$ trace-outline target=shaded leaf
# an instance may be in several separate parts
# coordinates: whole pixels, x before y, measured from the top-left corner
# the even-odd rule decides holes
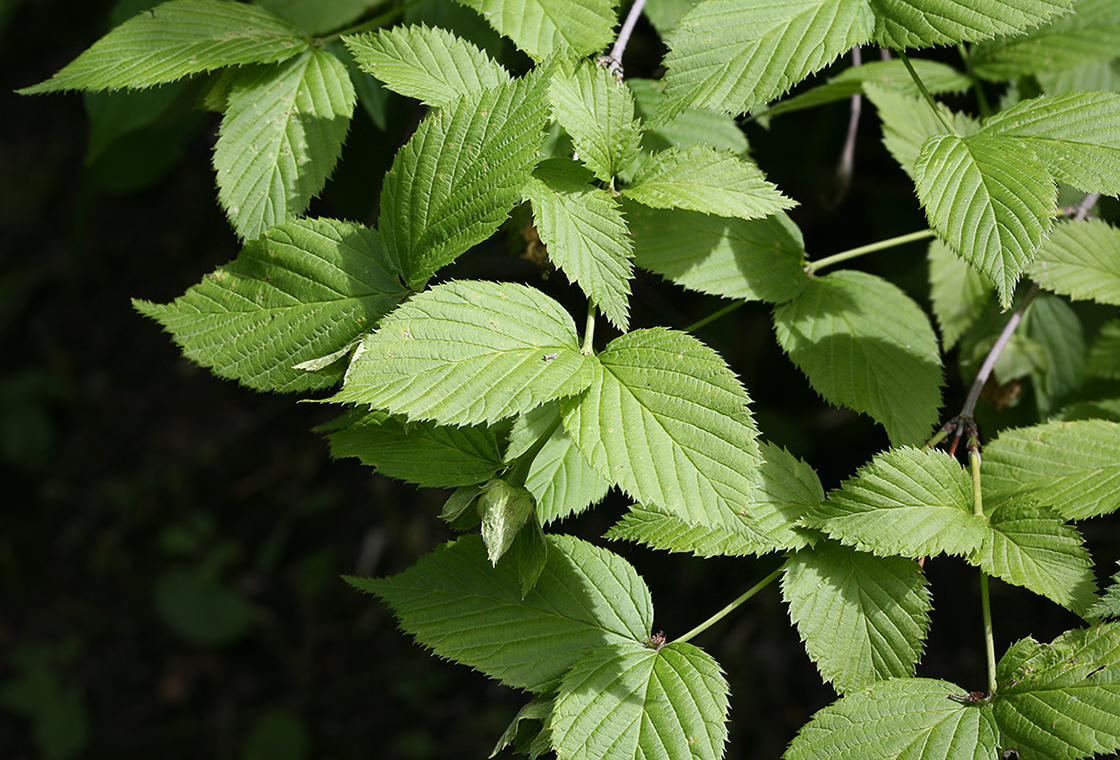
[[[966,137],[980,131],[980,122],[964,114],[954,113],[939,102],[936,114],[924,99],[880,86],[876,83],[867,82],[863,86],[864,92],[875,106],[882,123],[884,145],[908,175],[914,177],[914,166],[924,142],[933,135],[947,133],[944,121],[949,123],[960,134]]]
[[[1113,379],[1120,379],[1120,319],[1113,319],[1103,325],[1092,343],[1087,360],[1086,373],[1092,376]]]
[[[934,239],[929,246],[928,253],[931,303],[941,331],[943,350],[950,350],[979,317],[991,296],[992,288],[987,278],[954,253],[944,242]]]
[[[1057,223],[1048,239],[1042,244],[1030,269],[1030,276],[1047,289],[1067,296],[1074,300],[1090,300],[1120,306],[1120,231],[1100,219]]]
[[[700,109],[686,109],[667,122],[648,126],[642,136],[642,145],[649,153],[672,147],[685,148],[701,143],[742,156],[749,149],[747,138],[734,119],[728,115]],[[646,122],[651,121],[659,111],[664,97],[664,81],[628,77],[625,81],[634,94],[637,115]],[[646,11],[651,7],[647,1]]]

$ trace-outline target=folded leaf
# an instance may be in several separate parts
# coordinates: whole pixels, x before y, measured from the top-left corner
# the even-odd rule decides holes
[[[227,107],[213,155],[220,201],[240,237],[251,240],[273,226],[304,213],[311,199],[322,190],[340,155],[357,98],[345,65],[329,52],[314,50],[276,67],[259,67],[239,71],[227,96]]]
[[[1067,296],[1074,300],[1093,300],[1101,303],[1120,305],[1120,230],[1099,219],[1063,223],[1056,225],[1048,240],[1042,244],[1030,269],[1030,276],[1045,288]]]
[[[27,94],[79,89],[95,91],[127,87],[140,88],[173,81],[189,75],[225,67],[257,63],[278,63],[310,49],[311,38],[283,18],[254,5],[216,0],[173,0],[137,14],[111,31],[50,79],[19,92]]]
[[[612,32],[617,22],[617,0],[458,0],[461,4],[478,12],[500,33],[512,39],[517,46],[536,60],[540,60],[556,49],[570,50],[580,57],[596,53],[608,45],[613,36]]]
[[[548,536],[547,563],[534,588],[522,598],[517,570],[511,562],[491,566],[480,536],[471,536],[450,543],[421,558],[415,565],[395,576],[380,579],[346,578],[355,587],[383,598],[397,613],[401,626],[438,655],[466,664],[508,685],[539,693],[555,690],[563,676],[590,651],[600,651],[611,644],[636,643],[649,636],[653,612],[648,589],[629,563],[608,551],[568,536]]]
[[[691,645],[672,643],[658,648],[627,641],[590,651],[563,678],[550,721],[552,740],[559,757],[572,760],[674,760],[681,758],[716,760],[722,759],[727,735],[728,687],[717,663],[703,651]]]
[[[356,351],[342,389],[332,401],[366,404],[414,419],[429,419],[453,426],[497,421],[530,410],[550,400],[579,393],[592,381],[595,359],[580,352],[572,319],[556,301],[533,288],[511,283],[461,281],[443,284],[413,298],[384,320],[379,331],[365,339]]]
[[[235,261],[215,271],[170,304],[160,305],[138,300],[133,304],[142,313],[159,321],[172,335],[187,357],[213,370],[218,376],[236,379],[254,389],[290,392],[324,388],[338,383],[346,366],[340,361],[313,372],[295,369],[295,365],[342,351],[371,329],[407,295],[399,280],[399,270],[382,249],[376,232],[353,223],[322,219],[304,219],[275,227],[259,239],[248,243]]]

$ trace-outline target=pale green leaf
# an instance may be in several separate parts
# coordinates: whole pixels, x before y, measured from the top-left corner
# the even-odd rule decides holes
[[[727,115],[699,109],[686,109],[669,121],[647,128],[642,136],[642,145],[649,153],[673,147],[685,148],[702,143],[720,150],[730,151],[740,156],[746,153],[749,148],[747,138],[734,119]],[[662,80],[628,78],[624,80],[634,94],[636,110],[639,117],[647,121],[652,120],[659,111],[664,95],[665,84]]]
[[[640,125],[634,118],[634,102],[630,90],[605,67],[584,60],[571,71],[561,65],[555,73],[549,88],[549,96],[555,118],[570,135],[578,157],[601,181],[609,183],[637,155],[641,133]]]
[[[983,134],[1004,138],[1013,138],[1022,146],[1034,152],[1058,181],[1064,182],[1084,191],[1120,195],[1120,93],[1096,92],[1071,92],[1023,101],[997,114],[985,123]]]
[[[278,63],[309,49],[311,41],[307,35],[287,21],[263,9],[249,4],[212,0],[173,0],[137,14],[111,31],[50,79],[19,92],[26,94],[78,89],[95,91],[109,89],[140,88],[173,81],[189,75],[225,67],[256,63]]]
[[[218,197],[237,233],[244,239],[254,239],[269,228],[304,213],[311,199],[322,190],[340,155],[357,97],[345,66],[330,52],[314,50],[276,67],[257,67],[239,71],[228,95],[228,108],[223,118],[212,161],[217,175]]]
[[[537,513],[541,523],[546,524],[582,512],[603,499],[611,487],[585,459],[567,433],[559,424],[559,411],[556,404],[550,403],[522,415],[515,420],[509,435],[509,445],[505,458],[508,463],[525,453],[546,431],[557,425],[552,434],[533,460],[525,484],[537,500]]]
[[[676,24],[682,16],[699,2],[699,0],[648,0],[643,9],[644,14],[660,35],[665,36]]]
[[[487,549],[487,557],[494,566],[512,545],[522,528],[533,517],[535,501],[531,493],[526,489],[499,478],[484,484],[476,505],[481,517],[481,534]],[[524,577],[520,578],[523,590],[531,588],[543,567],[541,562],[546,556],[547,551],[535,553],[537,561],[532,563],[537,566],[528,583]]]
[[[761,462],[746,391],[719,355],[689,334],[662,329],[634,331],[612,341],[598,357],[594,380],[584,396],[563,400],[564,426],[586,458],[605,479],[621,487],[637,501],[667,510],[688,521],[708,525],[737,525],[739,512],[755,500]]]
[[[826,82],[794,97],[778,102],[755,114],[759,117],[772,118],[779,115],[849,98],[862,93],[868,85],[903,96],[919,97],[921,92],[900,59],[891,59],[883,61],[872,61],[848,68]],[[943,63],[921,59],[913,59],[911,63],[928,92],[935,94],[965,91],[970,85],[970,81],[966,75]],[[928,112],[929,106],[923,100],[922,104]]]
[[[553,745],[562,760],[721,760],[727,736],[728,686],[717,663],[706,653],[692,645],[673,643],[659,647],[626,642],[589,651],[563,678],[550,721]]]
[[[938,134],[925,141],[914,167],[915,186],[931,225],[956,252],[986,275],[993,283],[1005,308],[1009,305],[1017,282],[1051,227],[1056,210],[1056,186],[1049,172],[1039,163],[1031,149],[1012,140],[989,135],[985,132],[963,139],[951,134]]]
[[[977,46],[971,56],[972,70],[981,77],[997,80],[1008,80],[1039,72],[1053,73],[1092,63],[1106,62],[1115,57],[1120,49],[1120,8],[1114,0],[1082,0],[1074,3],[1072,12],[1025,34],[988,41]]]
[[[1086,629],[1069,631],[1048,644],[1040,644],[1029,637],[1014,644],[1001,659],[997,668],[998,698],[993,701],[993,713],[1008,746],[1019,748],[1023,759],[1075,760],[1120,749],[1120,635],[1120,624],[1113,623]]]
[[[844,544],[881,556],[900,555],[917,559],[942,553],[965,555],[978,549],[989,532],[986,521],[973,513],[972,483],[969,474],[949,455],[941,451],[898,448],[878,455],[836,490],[804,520],[805,524],[818,529]]]
[[[345,368],[341,362],[314,373],[295,369],[295,365],[342,350],[367,333],[406,296],[395,263],[384,253],[376,233],[357,224],[326,219],[304,219],[273,228],[261,238],[246,245],[235,261],[215,271],[168,306],[135,300],[138,311],[159,321],[172,335],[187,357],[213,370],[218,376],[237,379],[251,388],[289,392],[330,387],[340,379]]]
[[[1086,615],[1087,619],[1098,620],[1120,617],[1120,571],[1111,577],[1112,583],[1095,603],[1091,606]]]
[[[783,760],[981,760],[993,760],[999,756],[999,733],[989,708],[962,704],[951,699],[949,695],[960,695],[963,689],[945,681],[906,678],[882,682],[850,693],[814,715],[813,719],[803,727],[783,756]]]
[[[683,16],[667,40],[669,51],[665,59],[667,85],[665,115],[671,115],[687,107],[699,107],[736,114],[748,112],[778,97],[809,74],[820,69],[848,50],[871,39],[874,18],[867,3],[841,0],[778,0],[764,4],[744,3],[739,0],[705,0]]]
[[[944,122],[948,122],[959,134],[966,136],[977,133],[980,128],[979,122],[964,114],[953,113],[943,104],[938,103],[938,113],[934,112],[924,99],[883,87],[877,83],[867,82],[863,87],[865,93],[876,107],[882,123],[884,145],[908,175],[914,178],[914,166],[924,142],[933,135],[947,132]]]
[[[798,297],[775,308],[774,319],[778,342],[825,400],[867,414],[884,425],[893,444],[915,444],[926,440],[937,419],[942,379],[938,342],[926,315],[905,293],[883,279],[855,271],[839,271],[812,280]]]
[[[579,165],[566,159],[552,159],[539,165],[522,192],[532,203],[537,232],[547,247],[549,259],[587,294],[589,298],[615,326],[624,331],[628,328],[630,283],[633,272],[633,242],[617,202],[607,191],[592,185],[593,177]]]
[[[455,488],[481,483],[493,477],[503,465],[498,439],[494,431],[484,427],[443,427],[430,422],[409,422],[381,411],[361,412],[354,410],[327,424],[316,429],[329,439],[332,457],[355,457],[387,476],[426,487]]]
[[[741,556],[764,553],[780,549],[800,549],[810,543],[806,533],[796,528],[804,514],[824,500],[824,494],[818,477],[812,468],[786,451],[771,444],[764,443],[760,446],[764,459],[760,472],[761,481],[757,500],[741,509],[740,526],[711,526],[691,523],[674,514],[653,508],[636,505],[604,536],[611,539],[636,541],[658,549],[679,552],[689,552],[696,556]]]
[[[1067,520],[1079,520],[1108,513],[1120,508],[1120,424],[1099,420],[1085,420],[1073,422],[1057,422],[1006,431],[986,447],[984,453],[983,485],[985,490],[985,503],[997,504],[1014,497],[1025,496],[1036,502],[1053,507]]]
[[[1088,351],[1080,319],[1066,301],[1048,293],[1040,293],[1031,304],[1021,329],[1041,350],[1045,358],[1042,367],[1032,374],[1037,407],[1041,418],[1047,418],[1056,408],[1059,402],[1081,387],[1086,360]]]
[[[991,528],[980,549],[969,559],[987,573],[1011,584],[1025,587],[1079,614],[1083,614],[1094,599],[1096,589],[1092,560],[1075,528],[1066,525],[1053,509],[1026,504],[1019,505],[1005,502],[997,510],[988,510]]]
[[[1030,276],[1045,288],[1067,296],[1074,300],[1090,300],[1120,306],[1120,230],[1099,219],[1081,221],[1070,221],[1056,225],[1048,240],[1042,244],[1029,271]]]
[[[613,39],[613,31],[617,21],[617,0],[458,0],[462,4],[477,11],[500,33],[512,39],[517,46],[536,60],[541,60],[554,50],[565,49],[583,57],[600,51]]]
[[[1017,34],[1038,26],[1056,15],[1070,9],[1071,0],[951,0],[868,0],[875,14],[875,41],[885,47],[899,49],[980,41],[1000,35]]]
[[[363,35],[343,37],[360,68],[378,78],[391,90],[434,106],[449,104],[460,96],[482,91],[509,82],[509,73],[488,55],[470,43],[445,30],[419,25],[393,28]]]
[[[878,557],[827,541],[819,541],[810,549],[803,550],[790,557],[784,567],[782,593],[807,652],[826,681],[831,681],[840,693],[848,692],[888,678],[912,676],[922,652],[929,625],[930,597],[927,581],[916,561],[899,557]]]
[[[749,220],[713,216],[694,211],[654,209],[631,202],[624,206],[635,244],[635,264],[689,289],[737,300],[782,303],[796,297],[811,280],[805,270],[804,243],[800,229],[782,212],[761,219]]]
[[[1112,379],[1120,379],[1120,319],[1113,319],[1103,325],[1091,345],[1086,366],[1086,373],[1091,376]]]
[[[795,203],[781,194],[755,165],[744,161],[733,155],[700,144],[683,150],[671,149],[652,154],[641,163],[623,194],[630,199],[655,208],[681,208],[719,216],[756,219],[793,207]]]
[[[1063,93],[1079,91],[1097,91],[1120,92],[1120,57],[1107,61],[1055,72],[1038,72],[1035,77],[1046,94],[1055,95]]]
[[[548,536],[547,562],[534,588],[522,597],[516,568],[511,562],[491,566],[480,536],[471,536],[444,545],[398,575],[381,579],[347,578],[353,586],[381,597],[395,610],[402,627],[438,655],[466,664],[508,685],[539,693],[555,690],[564,674],[591,650],[599,651],[612,644],[642,641],[649,635],[653,614],[648,588],[629,563],[608,551],[568,536]]]
[[[978,318],[991,296],[992,288],[986,277],[958,256],[942,241],[935,239],[929,245],[928,254],[931,304],[940,328],[943,349],[949,350]]]
[[[535,289],[518,284],[483,281],[462,281],[442,284],[411,299],[383,321],[379,330],[364,340],[355,353],[341,390],[332,401],[365,404],[416,419],[433,419],[443,424],[464,425],[495,421],[528,411],[547,401],[581,392],[592,381],[594,359],[580,352],[573,321],[559,303]]]
[[[494,233],[520,198],[521,189],[529,177],[544,137],[542,129],[549,112],[541,76],[536,69],[525,78],[462,98],[424,119],[414,135],[398,153],[390,171],[385,175],[381,198],[380,231],[387,247],[401,258],[411,287],[420,289],[437,270]]]

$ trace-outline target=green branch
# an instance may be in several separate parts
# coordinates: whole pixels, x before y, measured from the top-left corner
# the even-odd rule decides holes
[[[729,614],[751,598],[780,575],[782,567],[779,567],[722,609],[694,628],[675,640],[680,643],[686,642],[703,632]]]
[[[907,234],[884,240],[871,244],[851,249],[811,262],[807,265],[807,269],[810,274],[816,274],[820,269],[830,266],[870,253],[902,245],[916,241],[936,237],[936,232],[931,229],[921,231]]]

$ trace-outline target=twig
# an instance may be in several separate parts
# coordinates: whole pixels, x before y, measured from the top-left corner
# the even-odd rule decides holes
[[[612,48],[608,54],[599,58],[597,62],[606,67],[616,76],[620,82],[623,78],[622,56],[628,44],[634,28],[647,0],[635,0],[623,24]]]
[[[835,175],[835,184],[832,197],[824,199],[824,206],[830,210],[838,207],[847,194],[854,171],[854,154],[862,103],[862,93],[857,93],[850,98],[850,114],[847,134]],[[862,64],[861,48],[857,45],[851,50],[852,66],[857,67]]]

